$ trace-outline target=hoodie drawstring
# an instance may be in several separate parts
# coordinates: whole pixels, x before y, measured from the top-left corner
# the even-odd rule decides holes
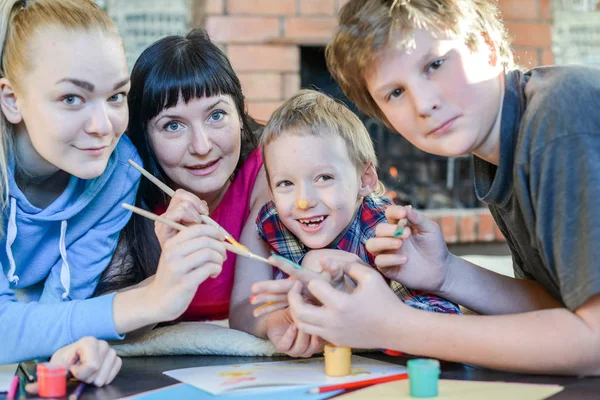
[[[63,220],[61,223],[61,231],[59,245],[60,252],[63,263],[61,268],[60,279],[65,291],[62,296],[63,300],[68,298],[70,290],[70,268],[67,260],[67,256],[65,242],[66,233],[67,225],[67,221]]]
[[[11,197],[10,202],[10,211],[7,229],[6,252],[10,267],[8,274],[8,280],[15,285],[17,285],[19,281],[19,277],[15,274],[16,269],[16,265],[12,251],[12,246],[16,238],[17,234],[16,214],[17,210],[16,198]],[[59,246],[62,262],[60,277],[61,284],[65,290],[62,296],[62,300],[67,299],[70,293],[70,268],[67,259],[66,247],[65,243],[66,239],[67,221],[63,220],[61,223],[61,228]]]
[[[17,234],[16,215],[17,206],[16,205],[16,198],[12,197],[10,199],[10,211],[7,230],[6,251],[10,267],[8,274],[8,281],[16,285],[17,285],[19,281],[19,277],[15,275],[16,267],[11,247],[15,240]]]

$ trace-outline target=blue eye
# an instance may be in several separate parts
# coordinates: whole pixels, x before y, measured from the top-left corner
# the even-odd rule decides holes
[[[221,110],[217,110],[210,115],[210,119],[213,121],[219,121],[223,119],[225,115],[225,112]]]
[[[178,130],[180,127],[181,126],[179,122],[175,121],[170,121],[163,126],[163,129],[169,132],[173,132]]]
[[[111,102],[114,102],[119,103],[123,101],[125,97],[125,94],[123,93],[119,93],[112,96],[107,99]]]
[[[73,95],[67,95],[62,98],[62,100],[63,102],[68,105],[79,105],[83,103],[83,101],[79,96]]]

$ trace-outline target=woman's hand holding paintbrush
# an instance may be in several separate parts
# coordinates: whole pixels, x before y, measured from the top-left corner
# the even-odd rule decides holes
[[[146,178],[160,189],[172,199],[167,210],[166,214],[170,212],[175,213],[179,210],[179,214],[169,215],[164,215],[169,219],[187,225],[203,222],[202,223],[214,226],[221,230],[227,240],[233,245],[247,251],[248,249],[235,240],[230,234],[208,215],[209,212],[207,203],[201,200],[193,194],[181,189],[175,191],[169,187],[132,160],[128,160],[129,164],[140,172]],[[160,232],[156,232],[158,237]]]

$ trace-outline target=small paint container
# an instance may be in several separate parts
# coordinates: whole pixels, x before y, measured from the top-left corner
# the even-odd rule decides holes
[[[423,398],[434,397],[438,396],[438,384],[440,373],[440,364],[438,360],[428,359],[412,359],[407,361],[407,368],[409,377],[410,393],[410,397]]]
[[[65,368],[61,366],[53,365],[49,363],[39,363],[36,368],[38,383],[38,396],[45,398],[57,398],[66,396],[67,390],[67,372]]]
[[[351,348],[347,347],[340,347],[330,344],[326,344],[324,348],[325,370],[327,376],[334,376],[336,377],[349,375],[351,371]]]

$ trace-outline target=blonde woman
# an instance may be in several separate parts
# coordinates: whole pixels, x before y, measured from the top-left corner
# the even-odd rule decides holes
[[[116,247],[119,233],[131,216],[120,205],[134,201],[140,175],[126,163],[129,158],[140,161],[134,146],[122,135],[128,123],[127,96],[130,84],[122,41],[114,24],[96,4],[89,0],[51,0],[23,1],[5,0],[0,3],[0,40],[2,51],[0,86],[1,132],[3,147],[0,158],[2,185],[3,234],[0,240],[0,342],[0,364],[50,356],[62,347],[57,358],[85,362],[95,357],[107,364],[98,363],[99,371],[81,378],[100,385],[110,381],[120,366],[118,358],[100,339],[118,339],[131,330],[166,319],[171,308],[179,306],[179,299],[165,296],[163,287],[177,287],[178,282],[189,281],[189,277],[166,272],[157,277],[151,285],[136,290],[89,299],[95,290],[99,277],[108,264]],[[181,235],[181,246],[199,234],[211,235],[200,228]],[[195,277],[201,281],[218,269],[196,268]],[[213,239],[214,247],[219,247],[219,240]]]

